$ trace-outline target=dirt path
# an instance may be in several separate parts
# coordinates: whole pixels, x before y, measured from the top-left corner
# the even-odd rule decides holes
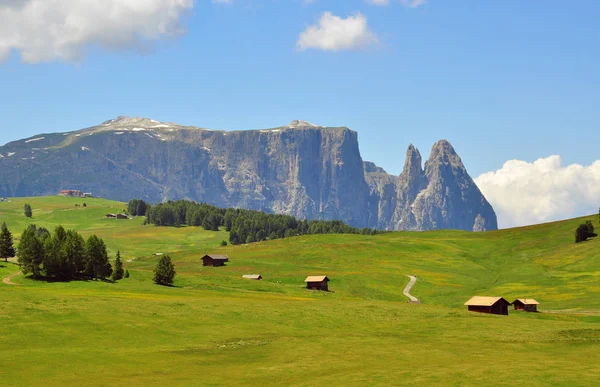
[[[17,272],[12,274],[2,280],[3,283],[9,285],[18,285],[20,284],[13,283],[11,280],[15,277],[23,273],[20,271]]]
[[[403,292],[403,294],[409,298],[411,303],[420,303],[420,301],[415,297],[410,294],[410,291],[415,283],[417,279],[415,276],[409,276],[407,275],[410,279],[409,283],[408,283]]]

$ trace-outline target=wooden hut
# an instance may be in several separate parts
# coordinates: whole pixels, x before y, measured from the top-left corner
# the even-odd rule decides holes
[[[229,257],[226,255],[206,255],[202,258],[203,262],[203,266],[211,266],[215,267],[224,266],[225,262],[229,262]]]
[[[537,312],[537,305],[539,305],[539,301],[538,303],[535,299],[517,299],[511,304],[514,306],[514,310],[520,310],[530,312]]]
[[[244,280],[245,279],[258,280],[262,280],[262,276],[259,274],[253,274],[249,275],[243,275]]]
[[[129,216],[126,214],[117,214],[117,219],[129,219]]]
[[[307,289],[314,290],[319,290],[328,291],[328,282],[330,281],[327,276],[309,276],[305,279],[306,287]]]
[[[109,218],[115,218],[118,216],[115,214],[108,214],[104,217]]]
[[[508,301],[501,297],[474,296],[468,301],[464,305],[468,306],[468,310],[474,312],[486,313],[493,314],[504,315],[508,315],[508,308],[510,304]]]

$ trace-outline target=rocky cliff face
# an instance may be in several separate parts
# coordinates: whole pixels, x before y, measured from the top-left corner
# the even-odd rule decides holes
[[[318,219],[340,219],[358,227],[422,230],[436,228],[454,228],[483,230],[496,228],[495,214],[466,172],[454,150],[446,141],[438,143],[440,150],[433,153],[422,170],[420,153],[412,145],[407,152],[407,160],[402,174],[397,179],[371,163],[363,163],[358,146],[357,133],[344,127],[334,128],[321,127],[302,121],[294,121],[290,125],[271,129],[227,132],[210,130],[138,118],[120,117],[97,126],[66,134],[44,134],[0,147],[0,196],[52,195],[63,189],[81,189],[102,197],[126,201],[132,198],[143,198],[152,202],[181,198],[205,202],[226,207],[232,206],[293,215],[299,218]],[[473,226],[478,214],[477,227]]]

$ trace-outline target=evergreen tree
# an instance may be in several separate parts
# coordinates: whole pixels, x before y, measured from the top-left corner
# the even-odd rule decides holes
[[[41,275],[41,265],[44,259],[44,248],[43,243],[36,235],[35,228],[30,226],[22,233],[18,249],[19,252],[18,261],[24,274],[28,274],[31,273],[36,279]]]
[[[69,271],[70,277],[75,277],[73,276],[84,274],[86,268],[87,258],[86,244],[82,236],[75,231],[69,230],[66,234],[64,245],[64,249],[66,265]]]
[[[32,209],[30,205],[29,204],[25,204],[24,207],[24,213],[26,217],[31,218],[32,216]]]
[[[156,267],[154,271],[154,283],[161,285],[172,285],[176,273],[175,268],[171,260],[170,256],[166,255],[161,258]]]
[[[226,247],[228,245],[226,241],[224,240],[222,240],[220,244],[222,247]]]
[[[99,278],[104,279],[108,277],[112,274],[112,267],[111,267],[105,245],[103,241],[95,235],[91,235],[86,242],[87,260],[85,270],[86,275],[93,279]]]
[[[123,265],[121,260],[120,251],[118,251],[115,260],[114,270],[112,275],[112,279],[115,281],[122,279],[124,275]]]
[[[125,270],[124,278],[129,278],[130,276],[130,274],[128,270]]]
[[[15,253],[12,234],[8,229],[5,223],[3,223],[1,228],[0,237],[0,258],[4,258],[6,263],[8,258],[15,257]]]
[[[64,257],[64,251],[62,248],[62,242],[57,234],[56,234],[44,240],[44,256],[42,266],[44,275],[48,278],[53,278],[68,277],[68,270],[66,267],[66,261]]]

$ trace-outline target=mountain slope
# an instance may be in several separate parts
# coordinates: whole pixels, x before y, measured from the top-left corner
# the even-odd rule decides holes
[[[318,219],[340,219],[354,226],[415,230],[450,228],[481,231],[497,228],[495,214],[469,176],[449,143],[443,142],[436,144],[440,149],[428,161],[423,172],[418,149],[410,148],[404,173],[398,179],[379,169],[376,173],[365,170],[359,149],[357,133],[345,127],[332,128],[317,126],[304,121],[294,121],[289,125],[272,129],[225,132],[198,128],[140,118],[120,117],[97,126],[66,134],[45,134],[0,146],[0,196],[52,195],[63,189],[80,189],[102,197],[125,201],[134,198],[142,198],[152,202],[174,199],[189,199],[226,207],[239,207],[293,215],[299,218]]]

